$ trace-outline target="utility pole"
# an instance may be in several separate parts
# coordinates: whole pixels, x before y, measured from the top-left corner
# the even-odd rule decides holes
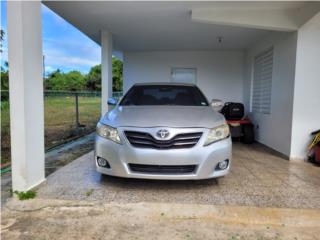
[[[45,55],[43,55],[43,81],[45,81]]]
[[[81,127],[81,125],[79,121],[79,109],[78,98],[78,94],[79,93],[75,92],[75,100],[76,114],[76,126],[77,128]]]

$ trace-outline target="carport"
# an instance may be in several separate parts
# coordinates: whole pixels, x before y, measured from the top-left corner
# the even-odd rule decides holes
[[[277,151],[290,160],[302,160],[306,158],[306,147],[310,138],[309,133],[319,128],[320,112],[315,110],[320,106],[319,90],[320,22],[320,7],[319,2],[85,2],[44,1],[43,3],[72,24],[101,46],[102,56],[102,114],[108,110],[106,99],[112,95],[112,69],[111,62],[113,54],[122,57],[124,61],[124,92],[135,82],[179,81],[181,76],[187,76],[188,80],[197,84],[209,99],[219,98],[225,101],[238,101],[244,103],[249,116],[254,121],[257,141]],[[45,181],[44,172],[43,89],[42,76],[41,1],[30,2],[16,1],[8,3],[8,28],[10,75],[10,99],[12,166],[13,190],[27,191]]]

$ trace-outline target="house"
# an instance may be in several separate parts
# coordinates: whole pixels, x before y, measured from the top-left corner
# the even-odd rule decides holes
[[[105,2],[43,1],[44,4],[68,21],[101,46],[102,60],[102,114],[108,110],[107,100],[112,94],[112,55],[121,56],[124,62],[124,91],[137,82],[154,82],[187,81],[197,84],[209,99],[217,98],[227,101],[244,102],[247,113],[254,122],[257,141],[279,152],[290,160],[306,160],[307,145],[310,140],[310,133],[320,128],[320,2],[163,2]],[[8,1],[8,38],[10,70],[11,132],[13,190],[28,190],[44,181],[44,136],[42,67],[41,2]]]

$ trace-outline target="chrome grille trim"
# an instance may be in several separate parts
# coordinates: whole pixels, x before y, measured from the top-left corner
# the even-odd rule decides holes
[[[135,147],[140,148],[166,149],[173,149],[190,148],[195,146],[198,142],[202,135],[202,132],[181,133],[176,135],[170,139],[166,140],[159,140],[154,138],[151,134],[146,132],[132,131],[124,131],[124,133],[130,144]]]

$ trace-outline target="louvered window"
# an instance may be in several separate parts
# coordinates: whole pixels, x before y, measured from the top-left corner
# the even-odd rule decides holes
[[[255,112],[267,114],[270,114],[271,110],[271,101],[272,83],[273,61],[273,48],[272,48],[265,51],[258,55],[254,59],[253,85],[252,98],[252,111]]]

